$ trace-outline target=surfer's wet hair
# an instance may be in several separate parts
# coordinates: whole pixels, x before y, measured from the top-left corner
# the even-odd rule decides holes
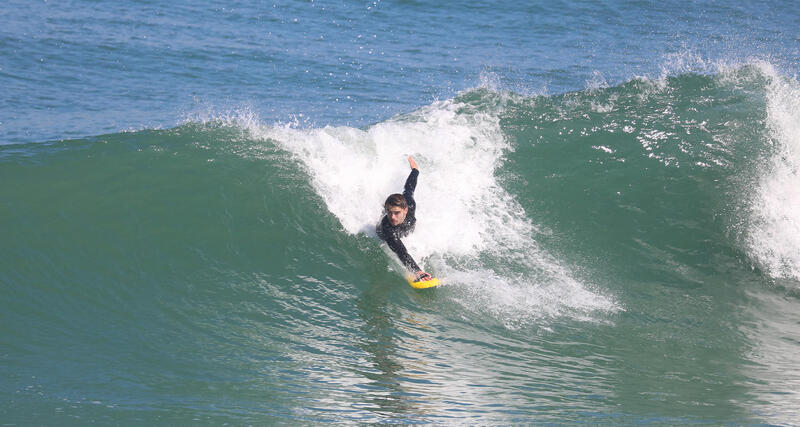
[[[405,198],[402,194],[397,193],[389,196],[386,200],[384,204],[384,208],[388,211],[390,207],[399,207],[402,209],[409,207]]]

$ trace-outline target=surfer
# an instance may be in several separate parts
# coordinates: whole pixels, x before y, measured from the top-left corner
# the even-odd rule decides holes
[[[408,161],[412,169],[405,183],[403,194],[392,194],[386,199],[384,206],[386,213],[376,227],[377,234],[398,256],[403,265],[415,274],[416,281],[426,281],[432,279],[429,274],[421,270],[409,253],[400,238],[406,236],[414,230],[416,222],[415,214],[416,204],[413,198],[413,193],[416,187],[419,171],[416,163],[413,158],[409,156]]]

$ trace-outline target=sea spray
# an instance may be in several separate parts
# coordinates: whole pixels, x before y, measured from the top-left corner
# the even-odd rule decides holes
[[[768,157],[756,175],[755,192],[751,197],[747,247],[754,258],[772,277],[800,280],[800,172],[800,98],[800,85],[796,79],[780,76],[769,67],[764,66],[765,73],[770,77],[767,89],[767,127],[773,146]]]
[[[517,327],[538,320],[565,315],[588,319],[594,311],[614,311],[619,308],[611,299],[596,292],[572,277],[569,268],[539,248],[535,240],[536,226],[515,198],[504,189],[496,175],[503,165],[503,155],[512,149],[500,127],[502,95],[484,93],[493,100],[490,108],[481,108],[456,100],[441,101],[419,110],[363,129],[344,127],[327,127],[320,129],[299,129],[289,126],[253,126],[250,120],[243,122],[256,139],[273,141],[298,157],[305,166],[315,189],[330,211],[340,222],[346,233],[375,235],[374,228],[382,213],[382,203],[387,195],[399,191],[409,171],[406,157],[415,156],[421,172],[415,197],[418,203],[416,231],[404,240],[410,252],[423,266],[442,278],[460,303],[469,309],[493,315],[506,326]]]

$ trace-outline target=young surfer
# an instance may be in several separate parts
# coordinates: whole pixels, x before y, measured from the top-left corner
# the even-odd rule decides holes
[[[386,213],[376,227],[377,234],[398,256],[404,266],[414,273],[417,281],[428,281],[432,277],[427,273],[422,271],[407,251],[400,238],[405,236],[414,230],[416,222],[415,214],[416,204],[413,198],[413,193],[415,189],[419,172],[417,165],[413,158],[409,156],[408,161],[412,169],[405,183],[403,194],[392,194],[386,200],[384,206]]]

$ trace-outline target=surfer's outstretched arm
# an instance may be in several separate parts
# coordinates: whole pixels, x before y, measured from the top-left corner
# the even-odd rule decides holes
[[[395,236],[391,235],[385,240],[391,250],[396,253],[400,260],[402,264],[412,272],[416,273],[421,271],[419,267],[414,260],[410,255],[407,250],[405,246],[400,239]]]
[[[412,212],[416,209],[416,204],[413,195],[417,184],[417,180],[419,173],[416,163],[412,157],[409,157],[408,160],[410,165],[412,169],[405,183],[403,195],[406,201],[409,208]]]
[[[431,277],[427,272],[422,271],[408,252],[405,246],[399,238],[391,233],[382,233],[380,229],[377,230],[379,238],[385,241],[391,250],[397,255],[401,262],[409,271],[413,273],[418,280],[427,280]]]
[[[416,208],[416,204],[413,195],[417,182],[417,178],[420,172],[416,169],[413,169],[409,175],[406,181],[404,188],[403,196],[405,199],[408,206],[412,211]]]

